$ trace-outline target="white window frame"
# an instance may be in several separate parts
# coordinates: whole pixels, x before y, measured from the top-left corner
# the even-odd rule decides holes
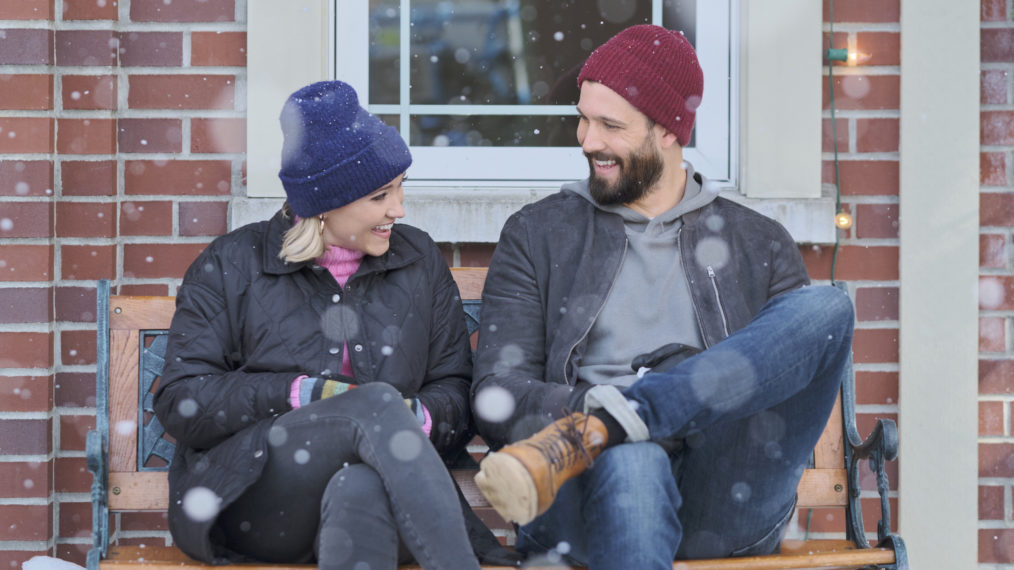
[[[585,178],[588,174],[588,166],[575,141],[570,147],[454,147],[411,146],[414,158],[409,184],[451,186],[494,186],[503,184],[559,182]],[[735,146],[730,138],[732,84],[738,74],[731,71],[738,65],[737,52],[731,48],[735,18],[731,14],[730,0],[703,0],[698,2],[696,29],[710,32],[697,34],[697,53],[705,73],[706,97],[697,112],[695,145],[684,150],[684,156],[699,170],[731,186],[735,185]],[[350,83],[360,95],[361,102],[369,101],[369,6],[365,1],[335,0],[338,12],[334,22],[333,77]],[[399,116],[402,135],[409,132],[411,114],[445,114],[451,106],[408,104],[410,45],[402,41],[401,52],[399,104],[368,105],[372,113]],[[455,105],[452,110],[462,115],[494,113],[504,115],[577,115],[574,107],[562,105]],[[652,21],[661,25],[663,0],[652,0]],[[401,38],[410,37],[410,26],[407,18],[401,18]],[[412,0],[400,0],[402,13],[408,13]]]
[[[713,179],[726,180],[723,195],[744,203],[782,222],[799,243],[834,243],[834,196],[821,181],[821,122],[822,12],[820,3],[809,0],[731,0],[729,20],[740,23],[730,28],[739,36],[739,47],[727,55],[741,70],[731,83],[727,105],[732,126],[727,144],[738,157],[727,178],[715,174],[708,162],[688,156],[698,170]],[[344,0],[247,0],[248,50],[247,85],[247,195],[233,200],[230,227],[269,216],[285,196],[277,177],[281,145],[278,114],[287,95],[305,84],[334,76],[335,70],[327,54],[335,52],[332,31],[343,18],[356,18],[357,1]],[[505,218],[522,206],[558,190],[561,175],[545,172],[548,176],[490,183],[426,180],[410,186],[406,198],[407,222],[420,226],[441,242],[495,242]],[[706,83],[703,109],[720,107],[711,100],[718,90]],[[432,160],[417,148],[411,177],[418,177],[417,168]],[[699,115],[697,137],[706,143],[711,129],[704,128]],[[364,70],[342,69],[341,75],[366,77]],[[587,176],[586,162],[579,160],[581,171],[570,180]],[[501,158],[517,150],[496,148]],[[458,168],[457,161],[451,167],[443,160],[443,169]],[[352,79],[362,89],[368,82]],[[366,56],[359,65],[368,65]]]

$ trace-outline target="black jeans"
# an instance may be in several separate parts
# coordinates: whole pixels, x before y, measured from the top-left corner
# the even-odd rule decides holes
[[[452,479],[400,394],[388,384],[370,383],[336,397],[321,400],[279,416],[269,434],[269,458],[261,478],[221,514],[218,522],[228,548],[266,562],[307,562],[316,559],[320,569],[369,568],[373,570],[393,568],[412,557],[426,569],[479,569],[466,533],[461,507]]]

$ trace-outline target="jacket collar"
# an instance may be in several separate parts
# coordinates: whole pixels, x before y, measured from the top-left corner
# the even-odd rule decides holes
[[[296,272],[306,267],[313,267],[314,261],[294,263],[285,262],[278,257],[283,243],[284,235],[293,225],[293,220],[280,209],[267,223],[267,230],[264,234],[262,249],[262,267],[266,274],[282,275]],[[381,256],[364,256],[362,264],[355,274],[359,275],[375,272],[383,272],[406,266],[423,257],[423,252],[403,235],[398,224],[395,224],[390,240],[390,248]]]

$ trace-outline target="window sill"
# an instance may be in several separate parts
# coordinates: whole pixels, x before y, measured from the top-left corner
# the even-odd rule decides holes
[[[523,206],[556,192],[559,186],[547,187],[503,188],[454,188],[412,187],[406,189],[405,204],[406,216],[403,221],[424,229],[439,243],[496,243],[501,227],[508,217]],[[782,223],[798,243],[813,244],[832,244],[835,238],[834,218],[835,204],[832,186],[826,186],[821,198],[803,199],[760,199],[743,197],[736,189],[722,189],[721,196],[743,204]],[[282,198],[236,198],[231,207],[231,227],[235,228],[248,223],[270,218],[283,202]]]

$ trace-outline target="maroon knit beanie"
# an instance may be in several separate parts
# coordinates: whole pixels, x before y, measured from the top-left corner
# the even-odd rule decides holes
[[[598,82],[610,88],[651,119],[674,133],[683,147],[689,143],[697,109],[703,92],[703,73],[693,47],[681,33],[653,25],[636,25],[623,30],[593,52],[586,61],[578,77],[578,88],[586,80]]]

